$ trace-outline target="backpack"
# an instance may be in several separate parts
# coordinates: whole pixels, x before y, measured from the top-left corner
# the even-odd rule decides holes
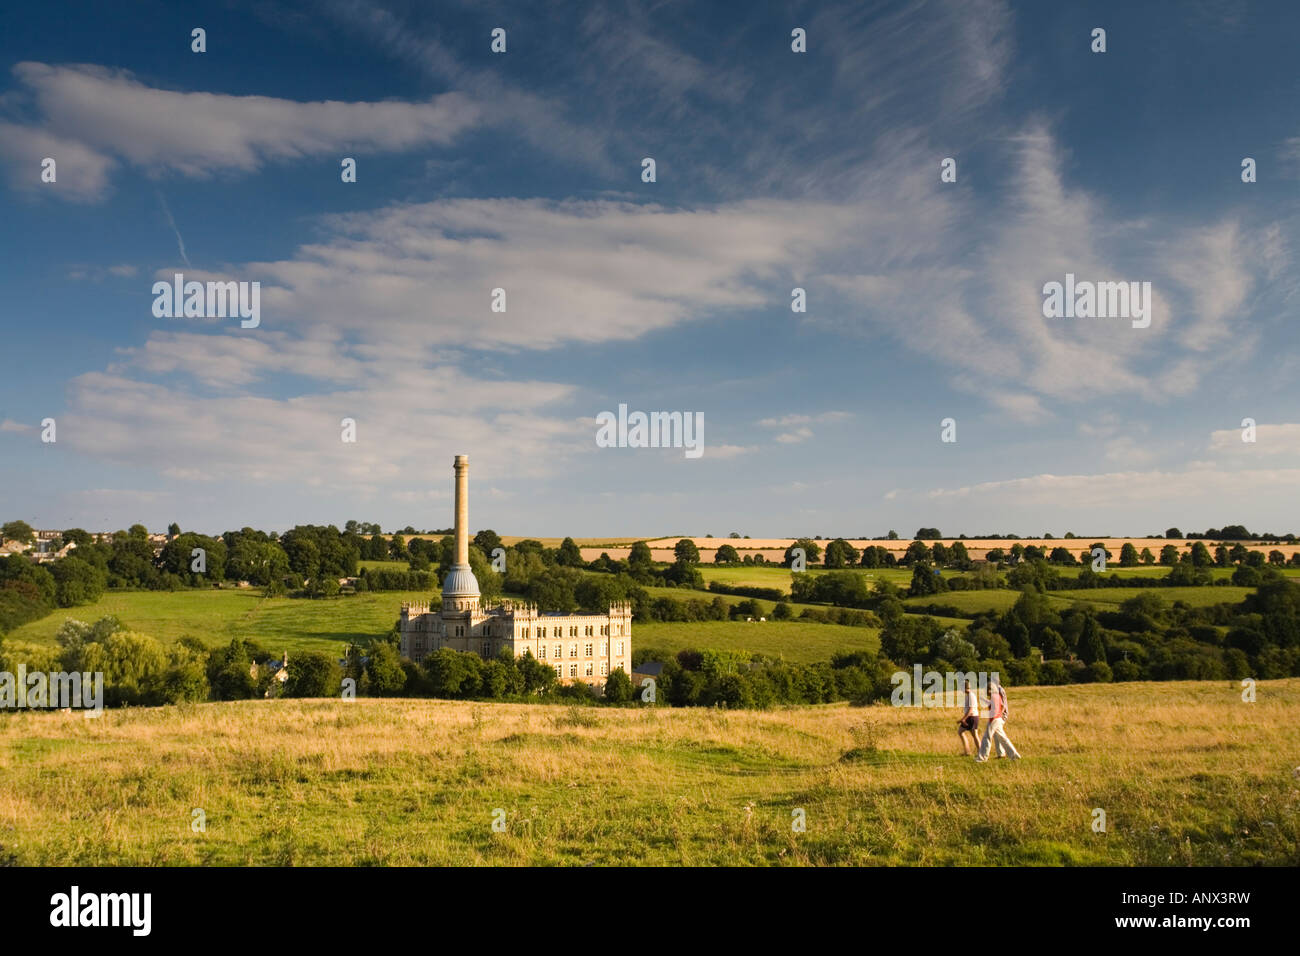
[[[1001,703],[1002,718],[1004,721],[1009,719],[1009,709],[1004,689],[1000,684],[998,688],[998,693]]]

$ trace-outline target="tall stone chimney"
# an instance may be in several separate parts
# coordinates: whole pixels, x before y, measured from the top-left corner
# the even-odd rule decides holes
[[[469,566],[468,546],[468,455],[457,455],[454,461],[455,485],[455,564]]]
[[[442,594],[443,599],[442,616],[447,617],[477,610],[480,596],[480,590],[469,563],[468,522],[468,455],[457,455],[454,460],[455,486],[455,562],[443,581]]]

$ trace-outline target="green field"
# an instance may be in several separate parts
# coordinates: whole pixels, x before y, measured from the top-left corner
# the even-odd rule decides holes
[[[744,651],[782,658],[790,662],[805,663],[829,660],[833,653],[840,651],[865,651],[875,654],[879,647],[879,629],[803,622],[769,620],[765,623],[733,621],[686,623],[647,622],[634,625],[634,648],[652,648],[676,652],[683,649]]]
[[[955,607],[964,614],[975,614],[990,610],[1001,612],[1010,608],[1020,596],[1021,592],[1011,590],[998,589],[988,590],[949,592],[913,598],[905,598],[902,603],[906,609],[918,605],[935,605]],[[1064,607],[1068,606],[1068,602],[1061,601],[1059,606]]]
[[[1113,573],[1118,574],[1122,577],[1162,577],[1167,576],[1171,569],[1167,566],[1155,565],[1124,568],[1111,561],[1104,573],[1108,576]],[[1207,569],[1215,580],[1230,579],[1235,567],[1211,567]],[[1300,568],[1287,566],[1275,568],[1287,577],[1300,577]],[[1057,568],[1067,577],[1081,569]]]
[[[709,564],[699,564],[699,568],[706,584],[715,581],[735,586],[777,588],[789,595],[791,587],[792,573],[790,569],[776,565],[747,566],[743,565],[718,566]],[[869,582],[888,580],[900,587],[905,587],[911,582],[912,570],[899,568],[871,569],[852,568],[866,575]],[[816,574],[825,573],[826,569],[814,566],[802,573]]]
[[[1024,759],[977,764],[958,755],[952,710],[828,705],[763,711],[575,707],[395,699],[254,701],[105,711],[101,717],[22,711],[0,714],[0,865],[894,865],[1295,866],[1300,860],[1298,798],[1300,679],[1259,682],[1257,703],[1242,703],[1236,682],[1132,683],[1015,689],[1009,733]],[[1106,832],[1092,831],[1097,808],[1106,811]],[[791,827],[796,810],[804,811],[806,833]]]
[[[382,570],[393,570],[405,573],[411,571],[410,566],[408,561],[388,561],[360,560],[358,563],[358,571],[364,568],[371,571]]]
[[[210,646],[227,643],[236,637],[257,640],[267,651],[294,653],[309,650],[340,654],[347,642],[362,641],[387,633],[399,616],[401,601],[428,601],[427,593],[375,592],[319,600],[261,596],[260,589],[165,591],[110,591],[96,604],[61,610],[11,631],[7,639],[52,644],[63,620],[71,618],[90,622],[107,615],[117,616],[127,627],[168,643],[189,634]]]
[[[1239,603],[1254,590],[1250,588],[1227,586],[1205,587],[1137,588],[1103,588],[1075,590],[1050,591],[1051,596],[1096,605],[1118,605],[1124,601],[1143,594],[1154,594],[1170,605],[1177,601],[1182,601],[1194,607],[1201,607],[1224,603],[1231,604]]]
[[[651,598],[665,597],[679,601],[700,600],[710,603],[716,598],[720,598],[728,607],[750,599],[743,596],[722,594],[685,588],[659,587],[650,586],[643,588]],[[796,615],[806,609],[825,610],[827,606],[792,602],[788,602]],[[764,599],[755,599],[761,609],[760,616],[770,616],[776,602]]]

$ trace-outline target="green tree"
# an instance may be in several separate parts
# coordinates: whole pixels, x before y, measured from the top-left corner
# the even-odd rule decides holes
[[[0,528],[0,539],[14,541],[29,545],[34,542],[34,531],[29,524],[21,520],[15,520],[3,524]]]
[[[91,673],[102,672],[104,676],[105,703],[111,706],[159,703],[158,694],[168,663],[167,653],[159,642],[147,635],[128,631],[115,631],[100,642],[87,643],[81,650],[77,669]]]
[[[287,536],[282,546],[285,552],[289,569],[314,583],[322,573],[320,548],[316,541],[305,535]]]
[[[12,554],[5,558],[0,558],[0,585],[10,583],[25,583],[32,586],[47,610],[55,605],[57,588],[55,579],[49,570],[20,555]]]
[[[653,571],[653,559],[651,550],[645,541],[637,541],[632,545],[628,559],[629,570],[635,575],[643,575]]]
[[[341,589],[337,578],[330,574],[321,573],[312,583],[311,593],[314,598],[330,598],[339,596]]]
[[[632,700],[634,695],[634,689],[630,678],[620,665],[611,673],[606,681],[604,688],[605,699],[611,702],[619,703]]]
[[[396,648],[386,641],[375,641],[369,646],[365,667],[371,693],[382,697],[399,695],[406,689],[406,674],[401,665],[401,660]]]
[[[1129,542],[1125,542],[1121,549],[1120,558],[1120,567],[1136,567],[1139,563],[1139,555],[1134,545]]]
[[[532,656],[531,651],[526,651],[523,655],[516,659],[514,663],[522,679],[522,693],[537,695],[544,695],[548,693],[556,686],[557,676],[553,667],[549,664],[539,661]]]
[[[424,658],[423,665],[430,682],[433,695],[442,698],[456,698],[472,696],[478,693],[479,685],[480,658],[475,655],[458,652],[449,648],[441,648]]]
[[[920,563],[927,563],[931,557],[930,549],[921,540],[914,540],[909,546],[900,563],[906,565],[910,565]]]
[[[389,559],[389,542],[383,535],[377,533],[364,541],[362,545],[362,553],[367,560],[382,561]]]
[[[480,602],[482,606],[490,606],[496,604],[500,599],[503,593],[503,575],[496,571],[487,557],[482,554],[477,547],[470,547],[469,554],[471,570],[479,584],[480,594]]]
[[[824,567],[837,569],[855,566],[859,558],[858,550],[842,538],[838,538],[827,544],[825,551]]]
[[[176,645],[172,646],[168,666],[158,683],[156,695],[159,704],[176,704],[184,702],[205,702],[210,697],[210,688],[204,669],[206,654]]]
[[[792,545],[788,547],[784,553],[782,562],[785,567],[793,567],[796,549],[803,549],[804,555],[805,567],[814,565],[821,558],[821,546],[812,539],[806,538],[799,538]]]
[[[1045,627],[1040,640],[1040,649],[1046,658],[1053,659],[1063,659],[1067,653],[1067,648],[1063,637],[1055,628]]]
[[[973,563],[970,557],[966,547],[961,541],[955,541],[951,548],[949,562],[952,566],[962,570],[969,570],[973,567]]]
[[[506,665],[500,659],[492,659],[481,662],[479,669],[479,695],[491,699],[496,699],[506,696],[509,686],[509,672]]]
[[[914,597],[935,594],[947,590],[947,584],[937,570],[924,563],[918,562],[914,567],[909,592],[909,597]]]
[[[393,560],[401,561],[405,560],[409,560],[409,552],[403,536],[399,534],[394,534],[389,545],[389,557]]]
[[[699,550],[692,540],[687,538],[682,538],[677,541],[674,547],[674,554],[677,562],[683,564],[698,564],[700,559]]]
[[[1231,577],[1231,582],[1233,586],[1248,587],[1258,587],[1261,583],[1262,579],[1259,571],[1254,567],[1247,564],[1242,564],[1235,568]]]
[[[729,544],[723,544],[716,550],[714,560],[716,564],[734,564],[740,561],[739,553],[735,547]]]
[[[79,558],[70,556],[53,563],[51,570],[56,583],[56,601],[61,608],[94,603],[102,596],[106,584],[104,572]]]
[[[163,571],[179,576],[188,583],[199,584],[205,580],[219,581],[225,578],[227,549],[224,541],[193,533],[181,533],[165,544],[157,561]],[[193,553],[194,549],[203,549],[206,569],[203,573],[191,571],[195,559]]]
[[[565,537],[560,545],[556,558],[556,563],[562,566],[577,568],[582,567],[584,563],[580,549],[572,537]]]
[[[1179,554],[1179,550],[1176,545],[1168,544],[1163,546],[1160,553],[1159,562],[1161,565],[1172,566],[1178,562]]]
[[[914,538],[924,540],[933,540],[943,538],[938,528],[922,527],[915,533]]]
[[[477,547],[490,559],[494,550],[503,547],[503,542],[499,535],[494,531],[490,529],[484,529],[476,533],[473,539],[473,544]]]
[[[213,650],[208,656],[207,673],[213,697],[218,700],[235,700],[248,699],[256,695],[256,684],[251,674],[252,663],[262,652],[258,647],[250,642],[234,639],[227,647]]]
[[[78,550],[88,550],[93,548],[94,540],[92,536],[83,529],[77,528],[65,530],[62,534],[62,545],[75,544]]]
[[[1098,661],[1104,662],[1106,658],[1106,644],[1099,625],[1094,617],[1088,615],[1085,620],[1083,630],[1079,637],[1078,650],[1078,657],[1086,664],[1092,664]]]
[[[310,697],[316,698],[338,696],[341,691],[341,671],[337,662],[331,657],[319,652],[304,652],[291,657],[288,666],[288,678],[285,685],[286,696],[303,698]]]

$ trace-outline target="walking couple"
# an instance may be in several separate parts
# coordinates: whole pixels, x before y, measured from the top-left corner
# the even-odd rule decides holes
[[[996,745],[997,757],[1008,757],[1020,760],[1020,755],[1007,736],[1005,730],[1005,722],[1008,717],[1008,710],[1005,692],[1001,685],[995,680],[989,683],[988,720],[982,740],[978,736],[979,712],[980,708],[977,693],[968,679],[964,681],[965,701],[963,716],[959,722],[959,734],[965,755],[971,755],[973,745],[979,740],[975,759],[977,763],[987,761],[991,745]]]

